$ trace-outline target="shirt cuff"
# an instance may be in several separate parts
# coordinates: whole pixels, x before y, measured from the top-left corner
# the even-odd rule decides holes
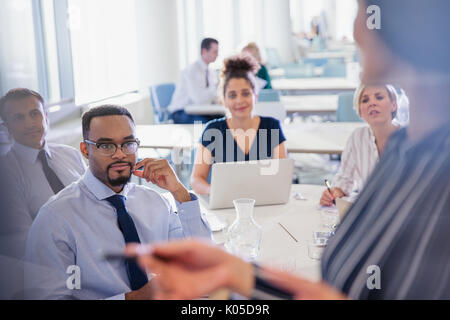
[[[191,193],[189,193],[190,197],[191,197],[191,201],[189,201],[181,203],[176,200],[175,201],[179,216],[182,216],[188,218],[196,218],[201,217],[201,212],[198,198],[195,194]]]
[[[206,220],[202,216],[199,201],[196,195],[189,193],[191,197],[191,201],[180,203],[176,202],[177,207],[178,211],[178,217],[181,223],[185,237],[198,237],[211,239],[211,229],[209,225]]]

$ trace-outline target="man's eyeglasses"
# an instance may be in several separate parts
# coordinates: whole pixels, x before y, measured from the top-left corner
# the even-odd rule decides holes
[[[100,153],[106,156],[110,156],[114,155],[117,151],[118,145],[114,143],[100,142],[96,142],[88,140],[83,140],[85,141],[85,143],[96,146]],[[140,143],[141,142],[137,139],[133,141],[128,141],[121,144],[120,147],[123,153],[128,155],[136,153],[139,147]]]

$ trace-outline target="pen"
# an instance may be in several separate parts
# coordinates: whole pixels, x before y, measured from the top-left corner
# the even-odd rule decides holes
[[[136,247],[136,253],[133,255],[127,255],[124,250],[111,250],[101,251],[100,253],[104,260],[123,260],[136,261],[138,257],[138,256],[148,254],[153,254],[153,252],[152,248],[153,247],[140,245]]]
[[[298,242],[298,240],[285,228],[287,227],[284,227],[280,222],[279,224],[284,231],[286,231],[291,238],[296,242]]]
[[[136,247],[136,253],[132,255],[127,255],[124,250],[117,250],[101,251],[100,254],[101,258],[109,261],[120,260],[137,261],[138,256],[147,255],[152,255],[153,257],[162,261],[168,261],[167,257],[162,257],[154,253],[151,246],[147,245],[141,245]]]
[[[326,178],[325,183],[326,185],[328,190],[332,196],[332,194],[331,187],[328,180]],[[336,204],[336,202],[334,198],[333,200],[333,204]]]

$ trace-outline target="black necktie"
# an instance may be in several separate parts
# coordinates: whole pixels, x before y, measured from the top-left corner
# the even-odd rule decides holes
[[[209,88],[209,69],[207,69],[206,72],[206,88]]]
[[[41,150],[38,155],[38,159],[41,161],[43,168],[44,173],[54,193],[56,194],[63,189],[64,189],[64,185],[63,184],[56,174],[50,167],[47,160],[46,155],[44,150]]]
[[[128,213],[125,207],[125,197],[120,195],[115,195],[106,199],[109,203],[113,205],[117,211],[119,227],[123,234],[126,243],[141,243],[134,223],[131,217]],[[146,275],[139,267],[135,261],[127,260],[126,261],[127,274],[130,282],[131,288],[133,291],[142,288],[149,281]]]

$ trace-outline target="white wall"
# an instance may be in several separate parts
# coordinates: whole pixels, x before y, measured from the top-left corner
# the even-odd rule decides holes
[[[0,94],[6,93],[6,91],[15,87],[25,87],[39,91],[37,74],[36,55],[34,37],[33,17],[32,12],[32,4],[30,0],[18,0],[14,1],[6,0],[0,0]]]

